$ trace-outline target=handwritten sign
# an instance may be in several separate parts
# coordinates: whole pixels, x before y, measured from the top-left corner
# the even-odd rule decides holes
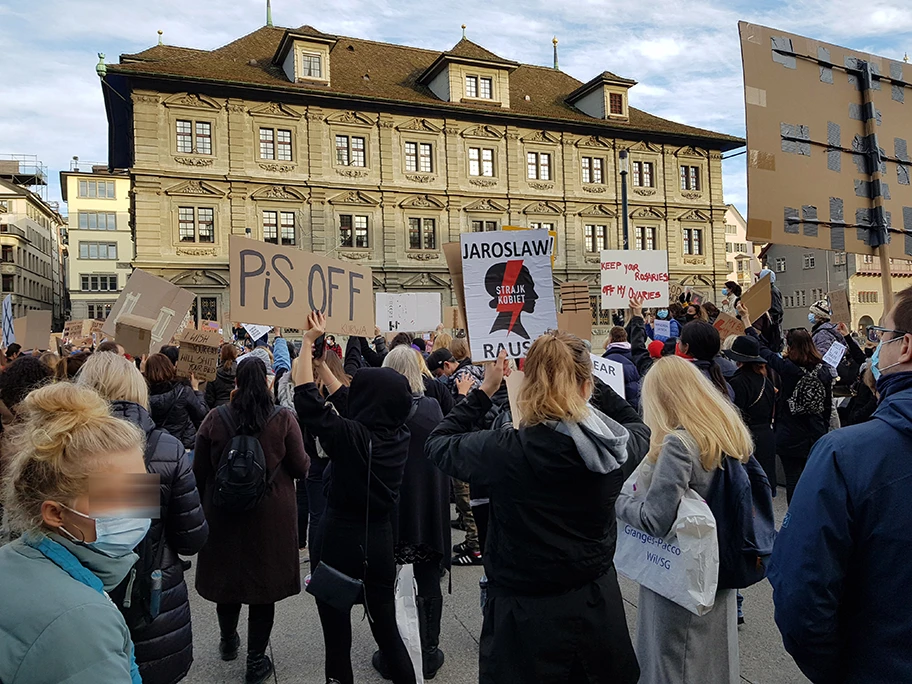
[[[247,332],[254,343],[268,333],[272,328],[271,326],[263,325],[258,325],[247,323],[242,324],[242,326]]]
[[[827,352],[823,357],[823,362],[834,368],[837,368],[847,350],[847,346],[841,343],[834,341],[831,345]]]
[[[851,314],[846,291],[845,289],[828,292],[828,298],[830,303],[832,314],[832,321],[844,323],[851,328]]]
[[[326,328],[328,332],[368,337],[372,335],[374,326],[373,277],[370,268],[318,255],[296,248],[283,247],[232,235],[229,244],[229,265],[231,277],[231,320],[282,327],[299,328],[305,325],[308,314],[315,309],[327,316]]]
[[[721,341],[732,335],[740,336],[745,334],[745,327],[742,321],[735,317],[725,313],[720,313],[713,325],[719,332]]]
[[[435,330],[441,323],[441,293],[376,293],[376,324],[383,331],[399,331],[418,332]]]
[[[221,335],[216,331],[207,331],[188,329],[181,334],[178,360],[176,364],[176,370],[179,375],[186,377],[193,375],[200,379],[210,381],[215,379],[218,367],[219,353],[219,347],[222,341]]]
[[[623,369],[623,364],[609,360],[595,354],[590,354],[592,362],[592,369],[593,375],[597,377],[614,390],[621,398],[626,398]]]
[[[656,337],[661,336],[667,338],[671,337],[671,330],[670,321],[666,320],[655,320],[653,324],[653,331]]]
[[[668,289],[669,282],[667,252],[656,250],[610,250],[601,252],[601,275],[602,309],[625,309],[629,307],[629,300],[633,297],[642,298],[646,306],[664,307],[668,305],[669,296]]]

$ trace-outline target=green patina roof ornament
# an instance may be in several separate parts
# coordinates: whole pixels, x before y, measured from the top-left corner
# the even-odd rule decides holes
[[[104,62],[105,57],[105,53],[98,53],[99,62],[96,66],[96,72],[98,76],[103,78],[107,72],[107,68]]]

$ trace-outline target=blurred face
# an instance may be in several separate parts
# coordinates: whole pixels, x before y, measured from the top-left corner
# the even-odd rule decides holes
[[[335,343],[335,339],[333,336],[329,335],[325,337],[325,342],[330,345],[334,345]]]
[[[691,306],[688,306],[687,311],[688,312],[686,312],[688,316],[696,316],[696,311],[695,307]]]

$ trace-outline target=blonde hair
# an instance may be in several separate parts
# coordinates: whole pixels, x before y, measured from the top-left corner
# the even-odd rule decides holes
[[[109,401],[126,401],[138,404],[149,410],[149,401],[148,386],[145,379],[135,365],[120,355],[112,352],[100,352],[92,355],[81,368],[76,380],[76,384],[92,388]]]
[[[461,361],[469,357],[469,347],[466,338],[454,338],[449,345],[449,350],[456,361]]]
[[[753,451],[752,438],[737,408],[690,362],[675,355],[658,359],[650,369],[643,382],[641,398],[644,420],[651,431],[650,449],[646,457],[653,462],[657,461],[667,435],[675,435],[688,446],[699,451],[701,464],[705,470],[712,471],[720,466],[724,454],[746,463]]]
[[[408,346],[400,345],[389,352],[384,359],[382,366],[394,370],[407,378],[412,393],[423,395],[425,391],[421,369],[418,361],[420,353]]]
[[[417,353],[417,358],[421,374],[428,378],[433,379],[434,377],[430,370],[428,369],[424,355],[420,353]]]
[[[721,350],[731,350],[734,343],[738,338],[738,335],[734,334],[727,336],[721,345]]]
[[[128,422],[111,416],[109,405],[95,390],[70,383],[58,383],[32,391],[19,406],[20,421],[10,430],[5,440],[4,452],[10,454],[3,490],[3,501],[11,528],[22,533],[39,528],[42,522],[41,508],[44,501],[53,500],[68,505],[88,490],[88,478],[96,469],[99,462],[113,454],[144,448],[145,437],[140,429]]]
[[[522,426],[533,426],[550,420],[566,420],[580,423],[589,413],[587,403],[592,384],[592,366],[589,352],[581,339],[569,333],[551,330],[539,337],[531,346],[527,354],[524,366],[525,377],[518,396],[518,407],[522,415]]]
[[[442,332],[436,336],[431,350],[432,352],[441,349],[448,349],[450,344],[453,342],[453,337],[448,333]]]
[[[52,375],[56,374],[57,368],[61,360],[60,356],[55,352],[47,351],[40,354],[39,360],[47,366],[51,371]]]

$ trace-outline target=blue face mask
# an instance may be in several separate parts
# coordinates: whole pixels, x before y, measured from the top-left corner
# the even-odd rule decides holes
[[[664,310],[661,310],[657,311],[657,318],[665,320],[668,316],[668,311],[663,309]]]
[[[815,315],[813,313],[809,313],[808,316],[808,321],[813,324],[814,322],[815,324],[816,319]]]
[[[95,520],[96,540],[92,542],[88,542],[78,539],[62,526],[58,529],[62,532],[72,541],[83,545],[111,558],[120,558],[132,552],[135,547],[143,540],[151,525],[151,519],[147,518],[128,517],[120,516],[94,517],[87,515],[68,507],[64,506],[68,511],[86,519]]]
[[[900,365],[901,362],[894,363],[882,369],[879,366],[879,356],[882,345],[891,343],[902,339],[905,337],[897,337],[889,340],[880,342],[871,358],[871,370],[876,383],[882,376],[882,371],[887,370],[895,366]]]
[[[728,296],[729,292],[727,288],[723,288],[722,291],[721,290],[723,296]]]

